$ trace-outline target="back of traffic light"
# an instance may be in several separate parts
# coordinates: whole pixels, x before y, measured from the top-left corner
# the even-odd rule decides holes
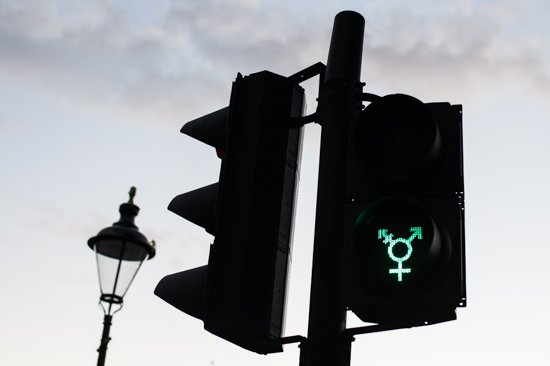
[[[464,251],[464,194],[462,152],[462,106],[445,103],[424,103],[411,96],[396,94],[375,98],[352,123],[349,142],[345,241],[347,265],[344,288],[344,304],[364,321],[373,323],[420,322],[430,323],[456,319],[455,308],[466,305]]]
[[[291,79],[265,71],[244,77],[239,76],[233,85],[230,106],[186,124],[181,131],[215,147],[222,160],[219,182],[176,197],[170,204],[169,210],[203,227],[215,237],[210,249],[208,265],[167,276],[157,286],[155,294],[177,308],[204,321],[204,329],[244,348],[259,353],[282,352],[281,344],[273,341],[283,336],[286,294],[294,220],[294,207],[302,142],[302,128],[291,125],[293,118],[300,117],[304,110],[304,90]]]

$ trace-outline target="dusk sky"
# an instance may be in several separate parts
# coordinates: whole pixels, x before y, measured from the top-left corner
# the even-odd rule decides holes
[[[427,102],[463,104],[467,279],[468,307],[457,309],[458,320],[431,326],[357,336],[352,346],[352,365],[541,365],[548,356],[550,313],[549,261],[550,247],[545,230],[550,227],[549,167],[550,149],[550,2],[542,0],[387,0],[383,1],[141,0],[0,0],[0,232],[2,236],[0,327],[0,364],[8,366],[54,366],[96,365],[104,312],[97,306],[100,294],[94,255],[86,241],[119,219],[118,206],[127,201],[131,185],[138,188],[134,201],[141,209],[135,221],[141,233],[157,243],[157,255],[142,267],[113,320],[106,365],[267,366],[298,365],[298,344],[286,345],[283,353],[262,356],[245,350],[205,331],[202,322],[173,308],[152,293],[156,285],[165,275],[207,264],[211,234],[165,209],[174,196],[217,181],[220,163],[213,148],[178,132],[184,123],[228,105],[234,78],[265,70],[288,76],[318,62],[326,63],[334,16],[345,9],[361,13],[366,20],[361,81],[365,82],[364,91],[379,95],[405,93]],[[306,335],[321,127],[311,123],[305,128],[285,336]],[[308,115],[316,110],[317,78],[303,84],[307,95]],[[350,312],[347,326],[364,325]]]

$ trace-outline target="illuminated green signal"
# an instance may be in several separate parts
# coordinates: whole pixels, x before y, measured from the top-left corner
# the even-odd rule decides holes
[[[411,273],[411,268],[403,268],[403,262],[410,258],[412,254],[413,248],[411,243],[415,238],[422,239],[422,227],[411,227],[410,232],[411,230],[412,234],[408,239],[402,238],[393,239],[393,234],[388,234],[388,229],[378,229],[378,239],[384,239],[383,242],[385,244],[389,244],[388,249],[388,254],[390,258],[394,261],[398,263],[398,268],[389,269],[389,274],[398,274],[398,281],[401,282],[403,273]],[[398,243],[404,243],[407,247],[407,251],[405,255],[401,257],[394,256],[393,250],[394,246]]]
[[[385,197],[365,205],[364,209],[356,216],[352,234],[354,259],[359,266],[355,269],[366,287],[383,297],[392,297],[407,296],[435,280],[434,272],[438,265],[449,259],[446,247],[447,243],[443,241],[438,226],[425,208],[414,200],[402,197]]]

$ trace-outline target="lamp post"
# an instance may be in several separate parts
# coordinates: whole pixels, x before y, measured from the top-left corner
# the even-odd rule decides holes
[[[102,337],[98,353],[99,353],[97,366],[104,366],[108,342],[110,341],[109,333],[113,314],[117,312],[122,308],[123,298],[136,275],[143,262],[154,257],[155,253],[155,241],[149,243],[143,234],[139,232],[133,220],[139,211],[139,207],[133,204],[133,199],[136,193],[136,188],[132,187],[129,193],[130,197],[129,201],[120,205],[120,220],[110,227],[102,229],[97,236],[88,239],[88,245],[96,254],[97,265],[101,294],[99,303],[104,311],[104,325]],[[113,305],[119,307],[112,313]],[[104,304],[108,304],[107,309]]]

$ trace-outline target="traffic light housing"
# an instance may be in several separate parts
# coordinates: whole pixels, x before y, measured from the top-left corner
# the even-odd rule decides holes
[[[362,321],[382,324],[401,322],[437,322],[456,319],[455,309],[466,305],[464,251],[464,187],[462,153],[462,107],[446,103],[424,103],[409,95],[396,94],[375,98],[352,122],[348,147],[347,196],[345,219],[346,269],[344,279],[344,302]]]
[[[229,107],[187,123],[181,131],[215,147],[222,160],[219,182],[176,197],[168,206],[171,211],[203,227],[215,237],[210,249],[208,265],[165,277],[157,286],[155,294],[179,309],[204,321],[205,329],[248,350],[263,354],[282,351],[281,343],[273,341],[283,335],[286,292],[291,254],[295,202],[302,142],[302,128],[293,126],[292,119],[303,115],[305,104],[304,91],[294,80],[266,71],[243,77],[239,75],[233,85]]]

